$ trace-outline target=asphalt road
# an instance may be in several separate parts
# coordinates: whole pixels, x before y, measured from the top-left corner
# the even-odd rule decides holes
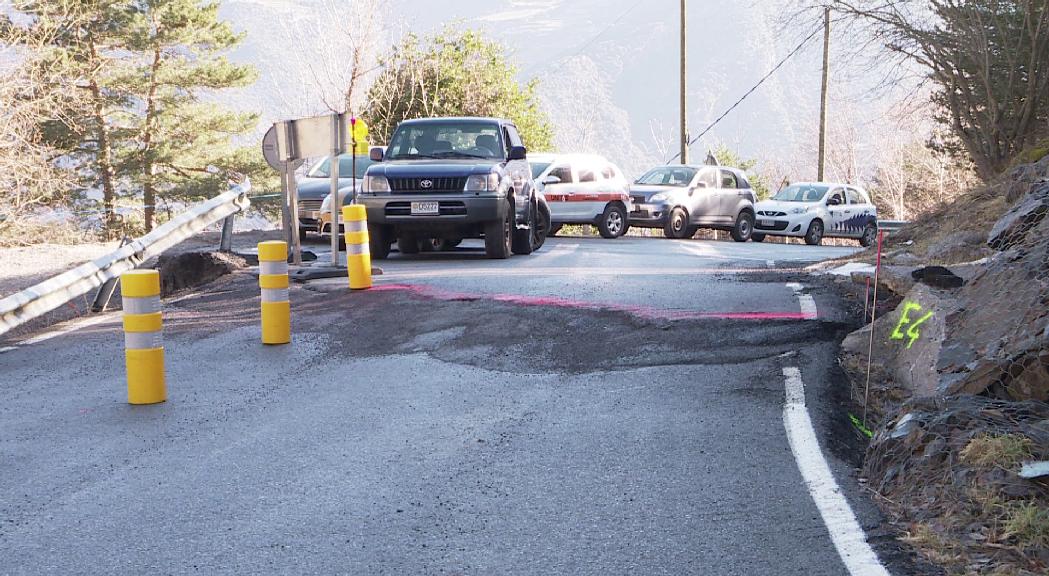
[[[854,469],[860,446],[847,423],[847,389],[835,361],[838,343],[852,325],[836,291],[799,269],[807,262],[843,255],[849,249],[637,239],[553,239],[539,254],[497,262],[484,260],[474,244],[450,254],[392,255],[373,291],[350,293],[340,278],[294,287],[294,342],[279,348],[259,345],[256,280],[244,272],[164,304],[169,402],[144,408],[126,405],[119,315],[45,340],[0,353],[0,574],[641,574],[838,575],[847,573],[796,464],[784,432],[784,366],[800,367],[816,430],[828,462],[884,562],[910,571],[879,526],[880,516],[857,487]]]

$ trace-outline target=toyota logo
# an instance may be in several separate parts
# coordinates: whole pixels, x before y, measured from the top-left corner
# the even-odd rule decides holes
[[[433,181],[428,179],[423,179],[425,180],[421,180],[419,184],[421,188],[426,189],[431,189],[433,186]]]

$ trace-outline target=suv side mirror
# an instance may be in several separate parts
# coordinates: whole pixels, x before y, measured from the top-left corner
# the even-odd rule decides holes
[[[369,152],[369,157],[371,161],[378,162],[382,162],[384,156],[382,148],[378,147],[372,147]]]
[[[518,160],[522,160],[526,159],[527,155],[527,149],[523,146],[512,146],[509,151],[508,160],[511,161]]]
[[[558,184],[563,181],[557,176],[549,175],[541,181],[543,185],[547,185]]]

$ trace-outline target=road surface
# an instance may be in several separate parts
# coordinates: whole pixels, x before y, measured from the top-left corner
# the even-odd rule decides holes
[[[836,365],[837,345],[853,323],[836,292],[800,269],[812,261],[845,255],[853,249],[644,239],[557,238],[533,256],[489,262],[476,242],[452,253],[392,256],[372,291],[350,293],[343,278],[317,281],[292,288],[294,343],[279,348],[259,345],[257,281],[246,271],[164,304],[169,401],[158,406],[127,406],[119,314],[27,344],[9,341],[0,357],[0,574],[638,574],[841,575],[849,572],[799,468],[784,428],[785,369],[799,368],[822,453],[868,536],[887,564],[903,562],[877,527],[881,519],[856,484],[856,436],[847,424],[847,387]]]

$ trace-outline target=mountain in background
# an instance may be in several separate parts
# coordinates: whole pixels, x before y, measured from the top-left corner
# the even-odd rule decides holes
[[[539,76],[542,101],[556,128],[558,150],[603,153],[633,176],[678,152],[678,0],[459,0],[437,3],[427,0],[393,0],[384,3],[380,53],[406,31],[428,33],[448,22],[481,29],[508,47],[519,68],[521,80]],[[779,19],[783,0],[763,2],[709,1],[689,5],[689,132],[698,134],[760,79],[809,32],[783,29]],[[262,76],[254,87],[227,99],[237,105],[263,111],[261,129],[276,119],[325,112],[324,104],[304,86],[306,74],[326,52],[326,32],[342,27],[323,9],[327,0],[224,0],[221,14],[247,35],[234,57],[258,65]],[[694,161],[705,156],[706,151],[722,142],[746,156],[781,163],[805,161],[813,154],[819,95],[820,42],[811,43],[690,150]],[[863,133],[852,124],[865,118],[843,112],[861,108],[874,117],[885,107],[856,106],[870,95],[841,78],[831,96],[842,122],[850,122],[849,134]]]

